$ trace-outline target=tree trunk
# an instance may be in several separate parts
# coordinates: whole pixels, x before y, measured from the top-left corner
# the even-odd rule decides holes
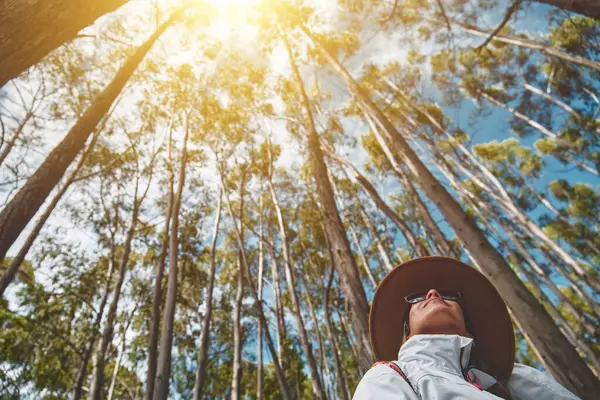
[[[360,243],[360,241],[356,231],[350,222],[347,223],[349,231],[350,229],[351,236],[357,249],[360,258],[363,264],[366,274],[373,289],[377,288],[378,283],[370,269],[368,261]]]
[[[107,303],[113,276],[115,263],[115,239],[113,233],[111,240],[111,247],[108,260],[108,266],[107,277],[103,295],[95,318],[91,326],[91,334],[87,345],[81,358],[81,361],[75,381],[75,387],[73,393],[72,400],[80,400],[83,394],[83,387],[87,373],[87,367],[93,351],[95,342],[98,335],[101,322],[104,314],[104,310]],[[115,225],[118,225],[118,215],[115,218]]]
[[[362,248],[359,237],[355,229],[352,224],[348,214],[345,207],[343,200],[338,191],[336,187],[334,182],[330,180],[331,184],[334,194],[339,200],[342,218],[342,223],[345,216],[346,224],[350,232],[351,236],[353,242],[356,247],[365,270],[365,272],[370,282],[373,289],[376,289],[378,283],[371,271],[368,260]],[[372,225],[368,225],[372,228],[371,232],[376,239],[377,236]],[[361,207],[361,211],[363,211],[362,206],[359,200],[359,204]],[[367,216],[367,220],[370,224],[370,221]],[[363,219],[364,222],[364,216]]]
[[[483,206],[488,215],[492,215],[494,219],[507,234],[517,248],[518,254],[513,250],[506,241],[504,241],[486,217],[477,209],[477,205],[474,204],[474,208],[482,221],[488,228],[498,239],[503,247],[512,255],[515,261],[514,266],[520,273],[526,276],[536,297],[544,304],[546,304],[546,308],[554,320],[558,322],[559,328],[574,346],[579,348],[585,355],[597,371],[600,371],[600,364],[595,353],[582,337],[578,335],[539,286],[539,281],[547,286],[558,299],[558,303],[565,305],[569,312],[572,313],[585,329],[587,329],[585,318],[565,297],[545,272],[529,254],[525,248],[516,237],[512,234],[512,230],[502,221],[502,219],[481,201],[478,203]],[[530,271],[521,264],[523,260],[528,263],[535,274]],[[598,336],[592,327],[591,336],[594,337]]]
[[[390,256],[388,253],[387,249],[381,241],[379,237],[379,234],[374,224],[369,216],[358,195],[356,195],[357,206],[358,206],[360,215],[363,222],[372,236],[378,250],[380,256],[383,262],[384,267],[389,271],[390,271],[394,268],[390,260]]]
[[[336,59],[314,39],[305,27],[301,26],[303,31],[345,81],[351,91],[358,99],[361,105],[379,124],[385,135],[385,141],[389,143],[394,156],[401,157],[424,191],[440,210],[465,246],[477,261],[483,271],[498,290],[515,316],[521,329],[539,350],[541,358],[545,360],[553,376],[566,387],[581,397],[592,398],[600,389],[600,383],[542,306],[511,269],[500,253],[492,246],[470,216],[464,212],[459,204],[425,166],[394,126],[372,101],[364,91]]]
[[[233,313],[233,358],[232,367],[231,400],[241,400],[241,376],[242,372],[241,359],[242,346],[241,327],[241,312],[243,293],[243,284],[244,286],[242,264],[240,255],[238,255],[238,268],[236,292],[235,303]]]
[[[535,1],[551,5],[560,8],[564,10],[569,11],[583,15],[592,18],[596,19],[600,19],[600,3],[596,0],[535,0]]]
[[[285,360],[283,360],[282,345],[282,337],[286,337],[286,327],[283,312],[283,306],[281,300],[281,292],[279,278],[279,274],[275,251],[273,248],[269,247],[269,255],[271,266],[272,284],[274,292],[275,300],[276,324],[276,329],[277,355],[278,359],[282,366],[285,365]]]
[[[539,51],[551,57],[555,57],[565,61],[600,71],[600,62],[595,61],[579,56],[570,54],[564,51],[537,42],[532,40],[510,35],[502,34],[496,34],[492,39],[493,41],[497,41],[514,45],[521,47]],[[459,27],[462,30],[476,36],[489,37],[491,31],[483,30],[472,26],[468,26],[463,24],[455,23],[454,25]]]
[[[551,202],[542,195],[534,188],[528,183],[526,179],[518,175],[518,169],[511,167],[513,172],[518,178],[521,183],[528,188],[529,192],[534,195],[537,200],[541,203],[550,211],[562,222],[568,225],[568,226],[572,226],[571,222],[558,211],[551,203]],[[584,238],[584,242],[596,255],[600,256],[600,248],[589,238]],[[581,252],[579,253],[583,256],[586,256]]]
[[[331,352],[333,354],[334,368],[336,379],[337,392],[342,400],[347,400],[351,398],[351,394],[346,391],[347,384],[344,367],[341,361],[337,341],[333,332],[332,324],[329,305],[329,298],[334,276],[335,266],[330,249],[331,268],[327,285],[324,289],[324,313],[328,338],[330,342]]]
[[[242,224],[242,220],[240,219],[239,229],[235,221],[235,217],[227,193],[224,183],[223,171],[220,169],[220,177],[223,188],[228,209],[231,217],[234,221],[234,225],[238,248],[240,255],[241,265],[246,273],[247,276],[250,277],[250,272],[249,265],[247,261],[242,232],[241,230]],[[285,400],[292,400],[286,380],[286,379],[274,346],[272,338],[268,329],[265,329],[265,338],[270,352],[273,359],[273,363],[280,388],[282,396]],[[261,319],[263,326],[267,327],[268,325],[263,310],[263,306],[258,300],[258,296],[256,288],[252,280],[248,279],[249,286],[253,295],[257,309],[259,318]]]
[[[430,213],[427,207],[414,186],[411,180],[401,168],[397,170],[394,170],[402,184],[408,191],[418,210],[420,215],[433,235],[442,252],[442,255],[453,257],[460,258],[453,250],[445,236],[436,223]]]
[[[155,274],[155,281],[152,296],[152,305],[149,332],[148,367],[146,382],[146,400],[152,400],[154,393],[154,386],[155,382],[158,357],[158,350],[159,330],[161,319],[162,284],[169,242],[169,227],[172,214],[174,192],[174,179],[172,166],[170,166],[169,182],[165,222],[159,257],[156,261]],[[171,160],[170,153],[170,143],[169,146],[169,165]]]
[[[2,297],[4,292],[8,286],[14,279],[18,270],[23,262],[46,222],[66,192],[72,184],[84,164],[87,157],[94,148],[99,131],[96,132],[86,149],[80,158],[77,164],[68,176],[64,183],[59,189],[46,208],[42,215],[41,215],[16,256],[11,260],[10,264],[0,279],[0,297]]]
[[[177,291],[178,281],[178,253],[179,239],[178,235],[179,223],[179,219],[183,190],[185,185],[188,156],[187,149],[189,134],[189,113],[186,118],[186,123],[185,134],[179,172],[179,182],[177,192],[173,199],[172,219],[171,230],[169,240],[169,267],[167,285],[167,294],[160,337],[159,354],[154,389],[153,400],[164,400],[168,399],[171,364],[171,356],[173,337],[173,326],[176,308]]]
[[[319,362],[321,366],[322,374],[322,381],[326,380],[323,375],[330,377],[330,372],[327,360],[327,356],[321,332],[320,324],[316,315],[313,303],[310,295],[306,289],[304,292],[304,299],[308,306],[309,311],[317,338],[319,345]],[[304,279],[305,285],[305,289],[307,284],[307,279]],[[331,384],[330,380],[328,384]]]
[[[123,355],[125,351],[126,343],[126,336],[132,321],[137,309],[137,305],[133,310],[129,318],[129,320],[125,328],[124,328],[121,340],[121,345],[118,352],[117,361],[114,368],[112,377],[107,396],[107,400],[112,400],[117,379],[118,379],[118,373],[121,363]]]
[[[591,321],[567,299],[554,283],[546,272],[529,253],[520,239],[516,237],[514,233],[515,229],[508,226],[498,214],[490,207],[486,203],[480,196],[470,193],[464,188],[460,188],[455,185],[456,189],[461,193],[464,199],[472,204],[475,211],[490,230],[495,233],[499,240],[502,240],[488,220],[490,218],[496,221],[499,226],[505,231],[508,237],[515,246],[518,252],[518,260],[524,259],[534,272],[539,280],[546,285],[551,292],[557,297],[559,304],[563,304],[570,313],[580,322],[584,329],[588,331],[593,338],[597,335],[596,329]],[[503,246],[511,251],[511,248],[503,241]],[[483,215],[479,208],[480,206],[487,214]]]
[[[369,195],[376,205],[391,221],[395,223],[398,228],[402,233],[408,243],[416,252],[420,256],[426,256],[430,253],[414,234],[410,228],[398,214],[382,199],[373,185],[348,161],[328,151],[328,154],[350,169],[352,172],[355,178]]]
[[[116,317],[118,305],[121,293],[121,289],[126,275],[132,243],[137,224],[139,211],[141,204],[141,200],[137,197],[139,181],[139,177],[136,179],[134,201],[130,225],[125,240],[123,254],[120,262],[118,280],[112,292],[112,298],[105,324],[102,337],[97,347],[95,357],[96,363],[93,370],[91,387],[88,396],[88,400],[101,400],[102,396],[102,390],[104,383],[104,371],[106,359],[106,354],[108,347],[111,343],[114,329],[114,322]]]
[[[340,276],[344,293],[349,304],[349,309],[361,353],[358,361],[362,369],[368,370],[374,361],[374,357],[370,344],[368,322],[369,306],[360,277],[344,227],[339,215],[329,180],[319,137],[315,127],[309,100],[307,95],[292,52],[284,36],[284,41],[287,48],[293,73],[301,99],[305,127],[308,133],[308,146],[313,174],[315,178],[323,216],[326,233],[331,246],[335,264]]]
[[[160,36],[181,14],[184,9],[179,9],[164,23],[157,30],[145,43],[140,46],[121,68],[112,81],[94,101],[61,142],[57,145],[14,197],[0,213],[0,260],[4,258],[8,250],[26,226],[30,220],[36,213],[75,157],[84,146],[89,136],[106,113],[148,51]],[[0,57],[3,61],[12,58]],[[42,25],[38,25],[42,28],[47,29]]]
[[[222,187],[220,190],[211,245],[208,284],[207,293],[205,302],[206,308],[203,318],[198,350],[198,358],[193,393],[193,400],[201,400],[203,393],[208,356],[210,331],[210,326],[212,311],[212,301],[216,268],[215,256],[220,224],[222,205]]]
[[[273,185],[271,176],[269,176],[268,183],[271,196],[276,212],[282,244],[286,280],[298,331],[301,344],[310,373],[312,384],[313,393],[315,398],[323,400],[327,398],[326,394],[319,375],[311,344],[308,338],[303,319],[301,314],[299,298],[295,288],[295,279],[292,269],[292,262],[283,214]]]
[[[31,111],[26,114],[24,118],[19,125],[15,130],[13,134],[9,139],[4,145],[0,154],[0,166],[1,166],[9,154],[23,130],[28,121],[33,117],[33,113]]]
[[[0,3],[0,87],[10,80],[16,77],[33,65],[37,63],[48,53],[65,43],[75,38],[80,30],[94,23],[96,19],[119,8],[127,0],[111,0],[95,2],[90,2],[83,0],[54,0],[50,2],[42,0],[7,0]]]
[[[344,315],[341,311],[338,302],[334,300],[333,303],[338,315],[338,319],[340,323],[342,337],[345,341],[347,346],[351,351],[353,357],[357,364],[357,375],[360,376],[364,375],[365,371],[358,365],[359,350],[358,350],[356,341],[353,340],[351,336],[351,331],[348,323]]]
[[[258,325],[257,340],[257,381],[256,392],[257,400],[263,400],[264,395],[263,390],[264,385],[263,344],[263,333],[264,327],[260,318],[258,318],[257,325]],[[259,201],[260,216],[259,219],[259,255],[258,268],[259,268],[257,280],[258,294],[258,301],[262,306],[263,298],[264,261],[263,212],[264,207],[262,194]]]

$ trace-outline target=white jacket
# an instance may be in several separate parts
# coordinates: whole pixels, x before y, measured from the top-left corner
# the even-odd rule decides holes
[[[473,340],[459,335],[415,335],[405,342],[399,352],[399,359],[395,362],[405,374],[418,395],[400,374],[387,365],[376,365],[367,372],[361,380],[355,392],[353,400],[453,400],[462,399],[485,400],[498,400],[498,397],[480,389],[470,383],[463,377],[462,370],[467,367]],[[579,399],[547,375],[533,368],[516,363],[508,384],[508,389],[514,400],[548,400],[563,399],[575,400]],[[495,381],[491,376],[476,370],[471,370],[470,375],[473,381],[484,388],[490,387]]]

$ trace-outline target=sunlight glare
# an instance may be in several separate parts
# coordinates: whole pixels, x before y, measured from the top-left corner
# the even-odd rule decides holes
[[[216,10],[216,16],[209,27],[209,31],[217,38],[221,40],[230,40],[234,38],[240,37],[245,40],[248,39],[252,40],[256,36],[257,32],[256,28],[249,23],[249,15],[253,6],[259,2],[256,0],[205,0]]]

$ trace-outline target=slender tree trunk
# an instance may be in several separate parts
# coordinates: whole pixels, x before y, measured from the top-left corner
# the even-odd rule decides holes
[[[4,162],[6,158],[7,158],[28,121],[33,117],[33,113],[31,112],[27,112],[24,118],[19,125],[15,130],[12,135],[9,139],[4,145],[0,154],[0,167]],[[1,69],[0,72],[1,75]]]
[[[420,195],[409,178],[404,171],[400,168],[396,173],[403,186],[407,189],[415,204],[418,210],[420,215],[425,222],[428,228],[433,234],[434,237],[442,252],[442,255],[449,256],[460,257],[456,254],[455,254],[447,239],[434,220],[424,202],[421,198]]]
[[[510,35],[500,34],[496,34],[491,40],[514,45],[521,47],[539,51],[551,57],[555,57],[568,62],[600,71],[600,62],[594,61],[580,56],[574,55],[553,47],[542,44],[532,40]],[[476,36],[489,37],[491,31],[484,30],[471,26],[455,23],[454,25],[466,32]]]
[[[282,347],[282,337],[286,337],[286,327],[283,312],[283,306],[281,300],[281,291],[279,281],[279,274],[275,251],[273,248],[269,247],[269,255],[271,266],[272,283],[275,299],[276,325],[277,358],[283,367],[286,364],[283,358]]]
[[[171,356],[173,337],[173,326],[176,308],[178,271],[179,219],[183,190],[185,184],[188,159],[187,147],[189,135],[189,112],[186,118],[185,134],[179,172],[179,182],[177,192],[173,198],[173,202],[171,231],[169,239],[169,267],[167,285],[167,294],[160,337],[159,354],[154,389],[153,400],[166,400],[168,397],[171,366]]]
[[[373,289],[377,288],[378,283],[370,269],[368,261],[360,243],[357,233],[352,224],[348,222],[348,227],[350,231],[352,238],[359,254],[359,256],[363,264],[366,274]]]
[[[258,266],[259,268],[257,280],[258,294],[258,301],[262,306],[263,298],[264,261],[263,212],[264,207],[262,194],[259,203],[260,214],[259,223],[259,257]],[[257,385],[256,390],[257,396],[257,400],[263,400],[264,395],[263,391],[264,383],[263,348],[263,333],[264,327],[260,318],[257,321],[258,328],[257,337]]]
[[[569,11],[583,15],[592,18],[596,19],[600,19],[600,4],[595,0],[535,0],[535,1],[551,5],[560,8],[564,10]]]
[[[125,241],[124,246],[123,254],[120,262],[118,280],[113,289],[111,302],[105,323],[102,337],[97,347],[95,357],[96,363],[93,370],[91,387],[88,396],[88,400],[101,400],[102,396],[102,389],[104,385],[104,369],[106,361],[106,352],[112,340],[114,325],[121,293],[121,289],[124,281],[128,266],[131,247],[137,224],[139,211],[141,204],[141,200],[137,197],[139,181],[138,176],[135,186],[136,186],[131,220]]]
[[[14,279],[18,270],[25,259],[28,253],[48,219],[66,192],[75,180],[77,175],[83,166],[87,157],[94,148],[99,131],[96,132],[86,149],[80,158],[77,164],[70,173],[63,184],[50,202],[43,213],[39,218],[32,230],[16,256],[11,260],[10,264],[0,279],[0,297],[2,297],[4,292],[8,286]]]
[[[330,372],[327,360],[327,356],[319,322],[315,312],[314,306],[311,297],[306,289],[304,292],[304,299],[308,306],[310,316],[312,320],[319,345],[319,362],[321,366],[322,374],[322,379],[324,382],[325,378],[323,376],[329,377],[331,373]],[[305,289],[307,280],[305,279]],[[331,384],[330,380],[328,384]]]
[[[363,222],[372,236],[378,250],[384,266],[390,272],[393,268],[387,249],[381,241],[377,230],[371,219],[367,213],[364,206],[361,201],[357,194],[356,196],[357,206],[358,206],[360,215]]]
[[[286,400],[292,400],[284,373],[278,358],[272,338],[268,329],[265,329],[265,338],[270,352],[273,359],[273,363],[278,380],[282,396]],[[241,231],[242,223],[240,218],[240,229],[235,222],[235,217],[227,193],[224,183],[223,171],[220,169],[220,177],[224,192],[227,206],[231,217],[234,221],[234,226],[241,260],[241,264],[245,271],[247,276],[250,277],[249,265],[247,261],[244,245],[243,236]],[[268,326],[264,313],[262,304],[258,300],[258,296],[256,288],[252,280],[250,278],[248,282],[257,307],[258,315],[265,327]]]
[[[355,178],[369,195],[376,205],[391,221],[395,223],[398,228],[402,233],[409,245],[416,251],[419,256],[425,256],[430,255],[428,251],[414,234],[410,228],[398,214],[382,199],[373,185],[350,163],[344,159],[328,152],[328,154],[349,168],[352,172]]]
[[[119,369],[121,363],[125,345],[125,341],[123,341],[122,345],[119,349],[117,359],[117,361],[113,370],[113,374],[111,380],[111,382],[109,386],[109,390],[107,396],[107,400],[112,400],[113,396]]]
[[[111,247],[108,262],[108,266],[107,277],[103,295],[95,318],[91,326],[91,334],[87,345],[82,356],[80,365],[75,382],[75,387],[73,393],[72,400],[80,400],[83,394],[83,387],[87,373],[88,364],[92,354],[104,312],[108,299],[114,271],[115,261],[115,239],[113,234],[111,241]],[[116,215],[115,225],[118,224],[117,217]],[[118,227],[115,226],[115,232]]]
[[[340,323],[341,333],[343,340],[345,340],[347,346],[351,351],[352,356],[357,363],[357,372],[358,376],[362,376],[366,371],[362,370],[358,363],[359,350],[358,350],[356,341],[352,339],[351,331],[348,323],[344,315],[341,311],[338,302],[333,300],[334,308],[337,312],[338,318]]]
[[[93,24],[96,19],[119,8],[127,0],[110,0],[90,3],[84,0],[31,0],[27,1],[13,0],[8,0],[0,3],[0,87],[26,70],[31,66],[37,63],[48,53],[65,43],[75,38],[79,31],[89,25]]]
[[[282,244],[286,280],[298,331],[300,337],[300,341],[308,366],[312,383],[313,394],[315,398],[325,400],[327,396],[322,384],[314,357],[312,347],[308,338],[303,319],[301,314],[299,298],[295,288],[296,287],[295,280],[292,269],[292,262],[283,214],[273,185],[271,176],[269,176],[268,183],[270,193],[276,212]]]
[[[582,119],[582,116],[580,114],[567,104],[549,94],[538,88],[534,86],[524,82],[525,89],[530,91],[536,94],[557,105],[573,116],[577,119]]]
[[[332,324],[329,305],[329,298],[333,281],[335,269],[335,265],[333,260],[333,256],[330,250],[331,267],[327,285],[324,290],[324,312],[328,338],[330,343],[331,351],[334,361],[334,368],[336,379],[337,392],[342,400],[347,400],[351,398],[351,395],[346,390],[347,385],[344,367],[341,360],[336,338],[333,332]]]
[[[597,318],[600,318],[600,304],[596,301],[594,299],[583,286],[581,281],[576,278],[574,278],[572,272],[567,268],[545,247],[541,245],[536,241],[532,241],[538,250],[543,253],[560,274],[564,276],[569,282],[572,288],[578,296],[585,300],[585,301],[590,307]]]
[[[374,289],[377,287],[377,282],[370,269],[369,263],[367,258],[362,248],[359,237],[357,233],[350,220],[349,216],[347,212],[342,198],[339,194],[334,182],[331,179],[331,186],[333,190],[334,194],[339,200],[340,207],[342,216],[342,221],[345,217],[347,223],[346,224],[350,232],[351,236],[353,242],[356,247],[365,270],[365,272],[370,281],[371,285]],[[375,239],[377,236],[373,229],[371,232]],[[362,206],[359,200],[359,204],[362,208]],[[371,223],[370,227],[374,229]],[[367,216],[368,223],[370,221]]]
[[[292,52],[287,41],[284,37],[289,56],[292,69],[301,99],[305,127],[308,133],[308,145],[313,174],[317,183],[317,189],[321,205],[326,234],[332,247],[332,254],[341,279],[344,293],[349,304],[349,309],[360,350],[360,356],[358,361],[362,369],[368,370],[375,359],[370,344],[368,332],[368,323],[369,305],[360,279],[360,275],[349,244],[343,224],[339,216],[332,189],[330,184],[318,134],[315,127],[309,100],[307,95]]]
[[[416,251],[418,256],[428,256],[429,252],[427,249],[419,239],[411,230],[405,222],[383,201],[380,203],[373,197],[377,205],[398,227],[403,233],[406,232],[404,236],[408,239],[408,242],[411,246]],[[384,138],[380,136],[374,122],[367,116],[367,121],[371,127],[380,146],[392,164],[394,169],[400,169],[399,163],[395,161],[395,158],[387,144],[385,143]],[[401,225],[402,223],[405,228],[403,229]]]
[[[238,255],[238,268],[236,292],[235,303],[233,313],[233,353],[231,393],[231,400],[241,400],[241,376],[242,372],[241,359],[242,344],[241,329],[241,311],[243,295],[243,288],[244,282],[241,255]]]
[[[197,366],[193,391],[193,400],[201,400],[204,388],[204,381],[206,376],[206,372],[208,356],[210,331],[210,325],[212,313],[212,301],[216,268],[215,256],[220,224],[222,205],[222,187],[219,193],[219,197],[215,219],[212,242],[211,243],[208,285],[205,303],[206,305],[206,310],[203,317],[199,345]]]
[[[135,306],[129,318],[129,320],[123,332],[121,340],[121,345],[118,352],[117,361],[113,370],[113,373],[107,396],[107,400],[112,400],[116,384],[118,377],[118,373],[122,361],[123,353],[125,352],[126,342],[126,336],[132,321],[137,309]]]
[[[537,200],[541,203],[550,211],[562,222],[568,225],[568,226],[572,226],[571,222],[558,211],[551,203],[551,202],[542,195],[529,184],[526,179],[518,175],[518,171],[515,170],[515,168],[511,168],[515,174],[515,175],[519,176],[519,180],[522,184],[528,188],[529,192],[533,194]],[[596,255],[600,256],[600,249],[594,242],[594,241],[588,238],[584,238],[584,242]],[[580,253],[583,257],[585,254]]]
[[[154,393],[154,386],[155,382],[158,357],[158,351],[159,331],[161,319],[162,284],[169,242],[169,227],[172,214],[174,192],[174,180],[172,166],[171,167],[167,199],[167,203],[165,223],[161,243],[160,253],[155,263],[155,281],[152,296],[152,301],[151,318],[149,332],[148,367],[146,382],[146,400],[152,400]],[[169,156],[169,165],[170,163],[170,154]]]
[[[522,332],[528,336],[539,351],[542,358],[546,360],[549,370],[556,379],[569,389],[581,397],[593,398],[595,393],[600,392],[600,383],[542,306],[511,269],[500,253],[492,246],[470,216],[464,212],[459,204],[425,166],[394,126],[377,107],[365,92],[336,59],[314,39],[305,27],[300,26],[304,33],[321,51],[324,56],[345,81],[353,94],[358,98],[361,105],[375,119],[382,129],[394,155],[402,158],[410,171],[416,178],[429,198],[435,203],[466,247],[498,290],[515,316]]]
[[[51,152],[45,160],[14,197],[0,213],[0,261],[4,258],[8,250],[38,210],[73,160],[83,147],[89,136],[94,130],[98,123],[109,110],[111,106],[139,64],[155,42],[167,28],[175,22],[183,10],[179,9],[164,23],[157,30],[145,43],[140,46],[121,68],[112,81],[97,97],[92,104],[79,119],[66,136]],[[0,59],[10,61],[11,57],[0,57]],[[0,15],[5,16],[1,11]]]

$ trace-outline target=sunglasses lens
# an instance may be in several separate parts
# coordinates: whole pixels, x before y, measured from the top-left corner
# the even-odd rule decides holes
[[[414,293],[409,295],[405,297],[406,302],[410,304],[414,304],[425,300],[426,296],[426,294],[425,292],[421,292],[419,293]]]
[[[427,296],[427,292],[420,292],[414,293],[409,295],[405,297],[406,302],[410,304],[415,304],[426,300]],[[461,293],[457,291],[441,290],[438,292],[443,299],[449,301],[458,301],[461,297]]]
[[[461,293],[456,291],[450,291],[444,290],[446,291],[439,291],[440,295],[444,300],[455,301],[459,300],[461,297]]]

